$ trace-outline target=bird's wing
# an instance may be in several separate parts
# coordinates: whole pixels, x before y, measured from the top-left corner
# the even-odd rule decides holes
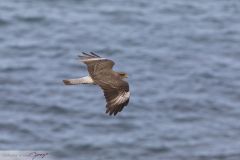
[[[106,107],[107,107],[106,112],[107,113],[110,115],[114,114],[115,115],[119,112],[121,112],[125,105],[126,106],[127,106],[130,98],[129,84],[125,81],[116,76],[111,72],[110,73],[102,72],[100,72],[102,73],[94,77],[94,82],[100,86],[103,89],[104,95],[106,99],[107,104]]]
[[[87,65],[88,71],[91,77],[92,77],[98,73],[96,72],[98,72],[104,69],[105,70],[112,70],[112,66],[113,67],[115,63],[111,60],[104,58],[101,57],[92,52],[89,53],[91,54],[88,54],[84,52],[83,51],[82,55],[79,56],[82,62],[83,62]]]

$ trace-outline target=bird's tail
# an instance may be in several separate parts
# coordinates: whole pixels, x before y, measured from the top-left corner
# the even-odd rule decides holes
[[[69,79],[63,80],[64,84],[66,85],[70,85],[85,84],[94,84],[94,82],[90,76],[86,76],[84,77],[73,79]]]

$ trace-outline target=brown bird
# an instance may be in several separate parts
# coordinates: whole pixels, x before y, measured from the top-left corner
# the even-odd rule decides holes
[[[79,56],[82,62],[86,64],[89,74],[89,76],[82,77],[80,78],[63,80],[64,84],[68,85],[85,84],[94,84],[100,86],[104,93],[105,98],[107,103],[106,106],[106,112],[110,115],[114,114],[115,115],[119,112],[121,112],[124,107],[128,105],[129,100],[130,96],[129,86],[127,82],[123,80],[123,79],[128,77],[127,73],[113,71],[112,69],[115,63],[111,60],[104,58],[103,58],[92,52],[88,54],[83,52],[82,55]]]

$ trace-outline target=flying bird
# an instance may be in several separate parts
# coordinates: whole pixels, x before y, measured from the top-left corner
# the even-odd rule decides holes
[[[114,116],[119,112],[121,112],[124,107],[128,105],[129,100],[130,96],[129,83],[122,79],[128,78],[128,77],[127,73],[123,72],[117,72],[112,70],[113,67],[115,63],[111,60],[109,59],[103,58],[92,52],[88,53],[82,52],[83,55],[79,55],[81,61],[87,65],[87,70],[88,68],[89,75],[84,77],[72,79],[68,79],[64,80],[63,81],[65,85],[89,84],[94,84],[99,86],[103,90],[106,101],[106,113],[110,115],[114,114]]]

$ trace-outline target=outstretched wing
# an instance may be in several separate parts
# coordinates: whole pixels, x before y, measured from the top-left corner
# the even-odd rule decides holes
[[[115,115],[119,112],[121,112],[124,107],[127,106],[130,98],[130,93],[128,85],[126,82],[127,85],[122,86],[122,88],[118,88],[116,91],[116,89],[104,90],[104,95],[106,99],[107,103],[106,107],[107,107],[106,113],[110,113],[108,114],[110,115],[114,114]]]
[[[108,72],[108,73],[104,71],[105,72],[102,72],[94,78],[94,82],[99,85],[102,89],[104,93],[105,98],[107,103],[106,108],[106,113],[110,113],[108,114],[110,115],[114,114],[115,115],[119,112],[121,112],[125,105],[126,106],[127,106],[129,101],[130,95],[129,86],[127,82],[121,79],[112,72]]]
[[[91,77],[94,77],[94,75],[98,74],[96,73],[104,69],[105,70],[112,70],[112,66],[113,67],[115,63],[111,60],[104,58],[101,57],[92,52],[89,53],[91,54],[88,54],[84,52],[82,54],[84,55],[79,55],[80,58],[82,62],[83,62],[87,65],[88,71]]]

